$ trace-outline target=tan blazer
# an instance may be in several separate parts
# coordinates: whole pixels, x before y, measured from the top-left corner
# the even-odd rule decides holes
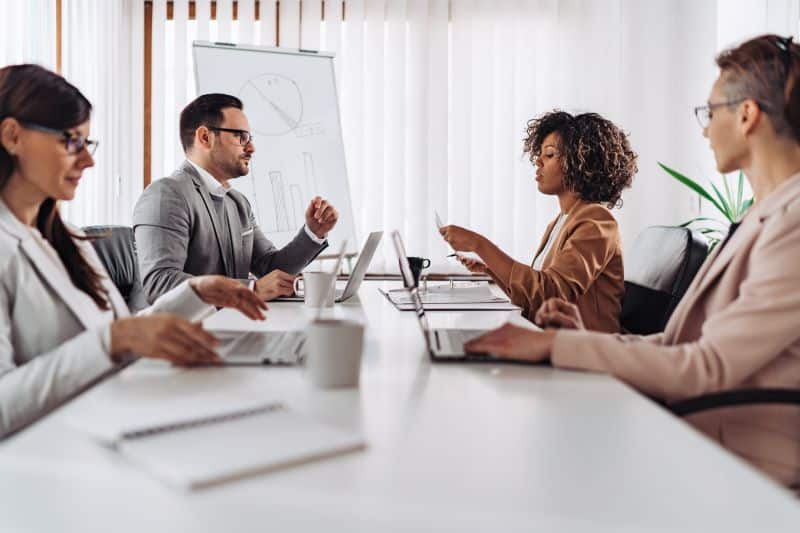
[[[624,273],[619,231],[616,221],[608,209],[599,204],[579,201],[567,212],[567,217],[560,233],[556,238],[543,262],[541,271],[515,261],[508,280],[493,277],[515,305],[522,307],[524,316],[532,320],[540,305],[548,298],[557,297],[576,304],[580,310],[585,326],[590,330],[608,332],[620,332],[619,318],[624,292]],[[557,220],[548,225],[534,259],[541,253]]]
[[[800,176],[799,172],[749,211],[738,230],[722,249],[717,248],[706,260],[670,319],[663,333],[650,336],[610,335],[579,331],[560,331],[556,336],[552,359],[555,366],[608,372],[649,395],[671,401],[717,391],[747,387],[800,387]],[[800,408],[785,406],[750,406],[711,411],[691,417],[690,421],[708,435],[786,485],[800,489]]]

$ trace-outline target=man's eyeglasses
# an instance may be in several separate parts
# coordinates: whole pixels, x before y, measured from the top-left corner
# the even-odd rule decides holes
[[[746,100],[746,98],[740,98],[742,99],[731,100],[715,103],[710,103],[704,106],[699,106],[694,108],[694,113],[700,126],[704,129],[708,127],[713,116],[713,110],[720,107],[736,105]]]
[[[99,141],[90,139],[73,134],[67,131],[51,128],[30,122],[20,121],[20,123],[24,128],[42,132],[61,137],[62,142],[64,142],[68,154],[78,154],[85,149],[93,156],[96,150],[99,145]]]
[[[236,135],[239,143],[241,146],[245,146],[250,143],[254,141],[254,136],[248,131],[239,129],[235,129],[218,127],[208,127],[208,129],[215,131],[219,131],[232,133]]]

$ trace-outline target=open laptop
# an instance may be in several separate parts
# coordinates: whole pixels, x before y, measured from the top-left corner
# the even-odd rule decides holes
[[[223,365],[234,366],[286,365],[301,364],[305,356],[303,350],[306,338],[305,332],[300,330],[287,330],[285,331],[216,331],[215,336],[222,342],[218,352],[223,361]],[[346,248],[347,241],[342,242],[333,271],[338,272]],[[374,250],[374,245],[370,253],[370,258]]]
[[[306,338],[302,329],[292,331],[214,331],[213,333],[221,342],[218,352],[225,366],[250,366],[273,365],[280,366],[295,365],[301,363],[304,357],[304,346]]]
[[[487,332],[489,330],[455,329],[431,329],[428,322],[423,304],[409,264],[406,258],[405,246],[398,231],[392,231],[392,239],[397,254],[404,284],[409,293],[431,360],[445,362],[497,362],[498,360],[486,353],[466,353],[464,349],[465,343]]]
[[[370,233],[360,253],[355,266],[344,288],[336,290],[334,301],[339,303],[347,300],[356,294],[367,272],[369,265],[380,242],[383,232],[381,231],[376,231]],[[301,302],[305,300],[302,296],[296,296],[282,297],[278,298],[274,301],[294,301]]]

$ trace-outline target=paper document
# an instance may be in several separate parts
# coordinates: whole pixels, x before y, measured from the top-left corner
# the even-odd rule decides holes
[[[437,211],[434,211],[435,219],[437,227],[437,229],[441,230],[441,229],[444,225],[440,216]]]
[[[452,288],[450,284],[433,286],[424,291],[418,293],[426,310],[511,310],[520,309],[504,296],[499,296],[493,293],[489,285],[485,283],[455,283]],[[414,306],[409,293],[406,289],[386,290],[378,289],[400,310],[413,310]]]
[[[437,228],[437,234],[444,226],[444,224],[440,216],[437,211],[434,210],[435,220]],[[454,253],[455,251],[449,243],[447,243],[448,246]]]
[[[123,432],[112,444],[123,456],[158,479],[176,487],[192,489],[315,460],[363,448],[365,444],[362,435],[323,424],[290,410],[278,402],[241,409],[224,411],[200,418],[194,417],[177,420],[170,424],[145,427],[137,425]]]
[[[422,301],[423,305],[434,304],[467,303],[484,303],[509,302],[508,298],[495,295],[491,290],[488,284],[478,284],[460,285],[452,286],[446,285],[429,287],[428,290],[420,290],[419,295]],[[395,291],[389,291],[389,297],[392,302],[402,304],[411,303],[411,297],[407,290],[402,289]]]
[[[458,257],[462,257],[475,260],[481,260],[480,256],[473,252],[459,252],[454,249],[446,240],[448,248],[454,253],[448,256],[455,264],[462,264],[458,261]],[[437,229],[437,233],[445,225],[442,220],[438,212],[434,211],[435,218]]]

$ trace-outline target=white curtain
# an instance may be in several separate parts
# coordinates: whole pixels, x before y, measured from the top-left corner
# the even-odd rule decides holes
[[[175,20],[166,22],[165,0],[154,0],[152,178],[168,175],[182,158],[177,131],[178,111],[195,96],[189,43],[195,38],[298,48],[323,49],[336,52],[335,64],[355,225],[361,236],[374,229],[401,229],[411,254],[432,257],[436,269],[446,269],[446,248],[436,232],[432,214],[435,209],[446,221],[467,226],[487,235],[516,258],[528,263],[548,221],[556,214],[557,202],[536,192],[532,167],[520,150],[527,120],[556,107],[573,112],[596,111],[625,129],[639,157],[639,173],[617,213],[625,245],[646,225],[679,223],[698,214],[698,199],[657,167],[658,160],[695,177],[715,178],[713,158],[691,109],[704,103],[717,72],[712,58],[722,45],[767,30],[797,33],[798,0],[700,2],[686,0],[346,0],[343,19],[340,1],[318,1],[281,0],[277,16],[274,1],[259,1],[260,20],[255,22],[252,2],[238,1],[238,20],[232,21],[231,0],[217,2],[217,21],[211,21],[208,0],[197,2],[197,21],[188,21],[186,0],[175,0]],[[391,246],[383,246],[383,263],[376,261],[374,270],[391,269],[395,263]]]
[[[21,63],[34,63],[39,64],[51,70],[56,70],[56,23],[55,0],[30,0],[23,2],[16,0],[0,0],[0,66]]]
[[[62,75],[82,91],[93,104],[91,136],[99,140],[100,145],[94,157],[96,165],[85,172],[75,199],[61,206],[61,211],[66,219],[78,226],[101,224],[131,224],[132,207],[142,190],[143,178],[143,59],[144,3],[140,0],[62,0],[63,39],[62,44]]]

